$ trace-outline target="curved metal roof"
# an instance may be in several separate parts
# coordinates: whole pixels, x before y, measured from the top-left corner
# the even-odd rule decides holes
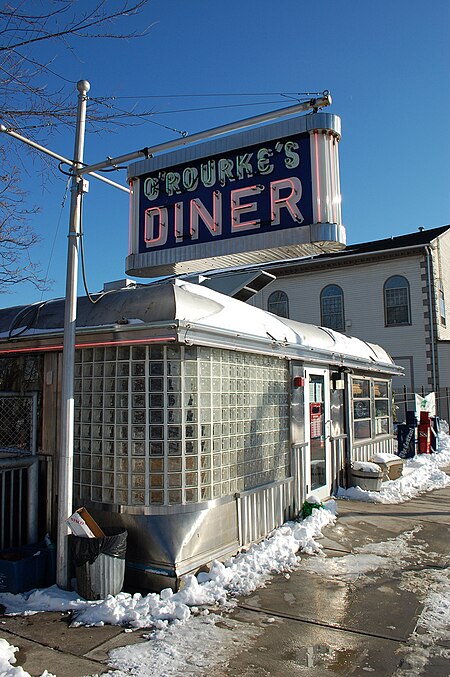
[[[211,332],[227,335],[231,347],[238,347],[237,343],[233,345],[232,337],[241,339],[240,348],[244,338],[249,347],[252,341],[274,345],[330,354],[337,358],[349,357],[372,364],[376,363],[395,368],[393,361],[382,347],[325,328],[285,319],[200,285],[177,279],[173,279],[141,286],[134,286],[107,292],[94,305],[85,297],[78,299],[77,320],[77,331],[121,328],[125,332],[127,325],[144,327],[164,323],[182,326],[193,332]],[[64,300],[60,299],[34,305],[9,308],[0,310],[0,342],[53,335],[62,333],[64,322]]]

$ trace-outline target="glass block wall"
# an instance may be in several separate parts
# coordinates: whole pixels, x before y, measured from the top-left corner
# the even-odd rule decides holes
[[[84,348],[76,352],[75,377],[75,438],[74,489],[81,500],[124,505],[163,505],[199,502],[221,497],[290,476],[289,413],[288,401],[289,377],[287,361],[272,357],[204,347],[172,345]]]

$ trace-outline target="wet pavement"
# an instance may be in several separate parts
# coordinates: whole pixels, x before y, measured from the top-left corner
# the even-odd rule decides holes
[[[450,487],[425,494],[416,499],[397,505],[372,504],[338,500],[339,518],[335,526],[325,528],[322,540],[325,558],[303,556],[299,569],[289,574],[273,576],[266,586],[239,600],[233,611],[224,615],[223,625],[251,638],[228,658],[225,653],[222,665],[190,673],[188,663],[184,673],[214,677],[244,677],[346,675],[405,676],[423,674],[427,677],[445,677],[450,674],[450,665],[444,650],[450,650],[450,639],[439,639],[429,648],[431,638],[413,634],[430,584],[438,576],[448,574],[450,533]],[[24,617],[0,617],[0,635],[19,648],[16,665],[20,665],[32,675],[41,675],[44,668],[60,677],[79,677],[102,673],[108,669],[108,652],[114,648],[145,641],[143,637],[148,631],[130,632],[115,626],[70,628],[70,615],[57,613],[45,613]],[[423,647],[428,647],[426,666],[421,674],[419,668]]]

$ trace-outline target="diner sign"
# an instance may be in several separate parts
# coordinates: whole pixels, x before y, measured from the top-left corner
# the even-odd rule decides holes
[[[345,235],[340,219],[339,173],[337,158],[337,146],[340,134],[334,129],[306,129],[304,124],[292,123],[325,115],[314,114],[264,127],[153,158],[134,164],[129,173],[133,193],[130,232],[130,252],[126,262],[127,274],[150,276],[194,271],[267,260],[268,252],[273,259],[291,249],[294,256],[310,250],[314,242],[329,242],[332,248],[345,243]],[[312,227],[327,224],[326,228]],[[259,141],[248,143],[252,138]]]

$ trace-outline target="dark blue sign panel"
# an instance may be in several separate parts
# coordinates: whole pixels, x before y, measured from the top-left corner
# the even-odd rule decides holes
[[[310,134],[303,133],[192,161],[140,176],[139,215],[139,253],[207,243],[312,224],[313,217],[310,144]]]

